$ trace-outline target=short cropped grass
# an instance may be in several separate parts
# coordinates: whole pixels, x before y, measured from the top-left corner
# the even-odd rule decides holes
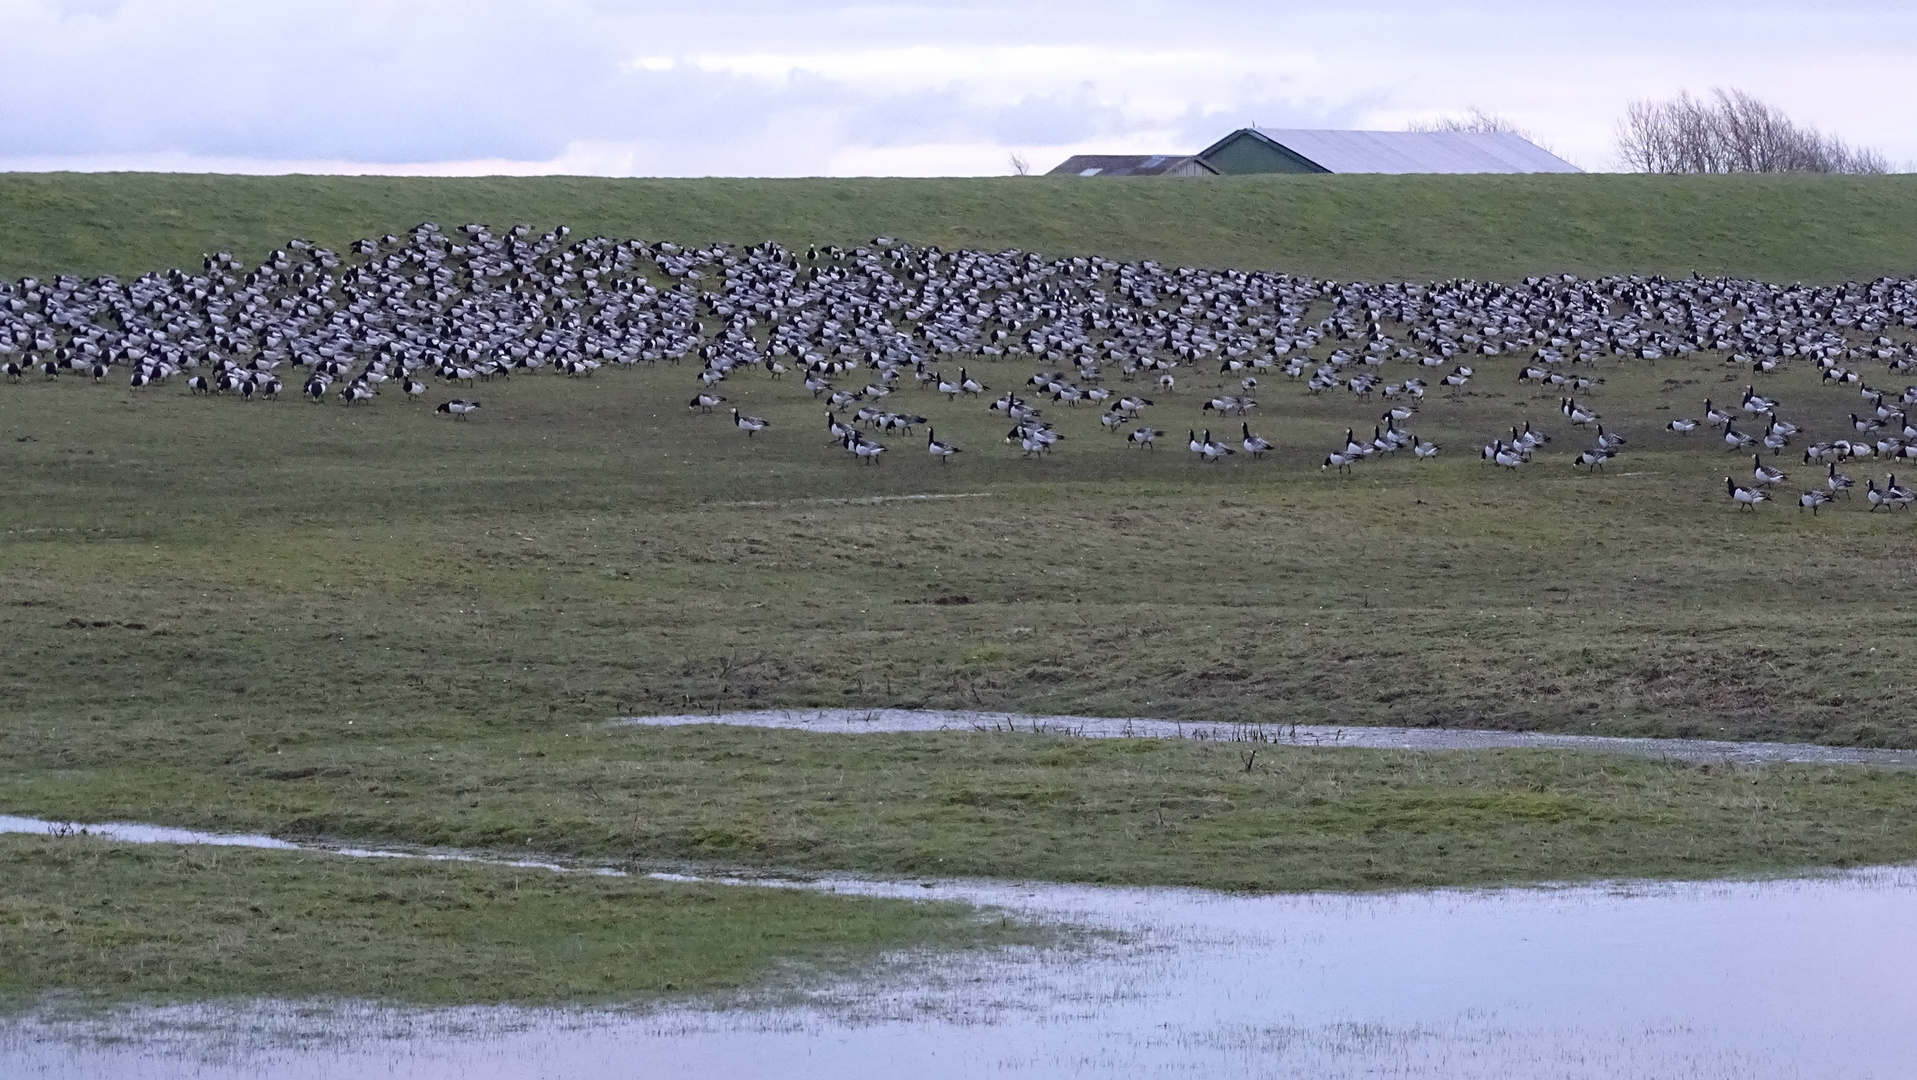
[[[0,276],[62,273],[132,275],[172,265],[197,266],[204,253],[228,248],[250,261],[294,234],[336,246],[433,219],[448,228],[466,222],[568,224],[581,233],[691,242],[861,243],[882,234],[929,244],[1157,259],[1173,264],[1279,270],[1351,280],[1497,278],[1556,273],[1726,274],[1829,283],[1917,271],[1917,177],[1544,175],[1532,176],[1246,176],[1183,180],[1058,178],[727,180],[632,180],[577,178],[232,177],[156,174],[0,174]]]
[[[1437,461],[1379,460],[1345,477],[1316,465],[1350,425],[1368,432],[1382,406],[1273,381],[1253,424],[1281,446],[1274,458],[1203,467],[1181,448],[1186,427],[1230,426],[1201,412],[1204,374],[1147,413],[1172,433],[1158,451],[1131,450],[1085,410],[1055,409],[1065,443],[1043,460],[1023,460],[982,404],[909,389],[897,397],[965,451],[942,467],[906,437],[873,469],[825,443],[821,405],[793,383],[742,373],[727,394],[775,426],[749,441],[724,416],[688,413],[686,369],[608,370],[591,380],[525,376],[476,391],[486,408],[469,423],[385,399],[370,407],[193,399],[178,385],[142,392],[70,379],[0,387],[0,748],[24,768],[336,741],[367,726],[452,737],[650,713],[776,706],[938,706],[1212,720],[1477,726],[1616,734],[1791,739],[1850,745],[1917,746],[1908,674],[1917,664],[1917,518],[1842,500],[1815,518],[1787,504],[1822,471],[1777,458],[1795,476],[1779,502],[1742,514],[1723,496],[1723,476],[1747,477],[1751,458],[1661,430],[1666,417],[1701,413],[1705,396],[1734,401],[1750,370],[1706,357],[1600,368],[1606,383],[1583,397],[1632,442],[1603,474],[1585,476],[1567,458],[1591,438],[1566,424],[1553,397],[1517,385],[1514,358],[1486,358],[1466,396],[1431,395],[1410,427],[1447,448]],[[1763,383],[1813,435],[1844,431],[1858,395],[1799,368]],[[1471,446],[1529,421],[1561,440],[1517,476],[1480,463]],[[1004,361],[972,369],[995,389],[1018,385],[1031,368]],[[1859,487],[1882,467],[1855,464]]]
[[[1170,740],[1099,740],[987,733],[838,736],[710,726],[660,729],[581,727],[532,736],[439,740],[410,737],[392,727],[300,745],[237,751],[218,763],[180,760],[33,773],[0,779],[0,804],[62,817],[158,815],[171,824],[515,851],[545,851],[658,866],[718,865],[895,875],[980,876],[1268,891],[1495,885],[1519,882],[1766,874],[1917,859],[1917,774],[1891,770],[1786,766],[1744,768],[1538,751],[1420,753]]]
[[[84,1001],[189,1000],[235,997],[348,998],[418,1004],[641,1003],[745,990],[854,972],[889,949],[940,950],[1038,940],[1036,931],[959,905],[833,896],[810,892],[625,880],[495,867],[208,848],[120,845],[96,839],[0,836],[0,1008],[30,1005],[52,992],[82,992]]]

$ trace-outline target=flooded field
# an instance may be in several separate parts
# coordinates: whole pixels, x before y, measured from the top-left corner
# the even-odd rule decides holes
[[[1561,749],[1688,761],[1739,764],[1789,763],[1917,768],[1917,750],[1838,747],[1806,743],[1748,742],[1694,739],[1636,738],[1442,728],[1201,723],[1157,719],[1035,715],[961,710],[847,709],[798,709],[626,717],[615,723],[642,726],[713,724],[811,731],[828,734],[866,734],[935,731],[983,731],[1047,733],[1092,738],[1185,738],[1222,741],[1253,741],[1298,746],[1415,750]]]
[[[900,956],[872,975],[770,1000],[733,1000],[651,1011],[480,1009],[406,1010],[351,1003],[252,1002],[68,1014],[55,1005],[0,1024],[0,1075],[49,1078],[404,1077],[899,1077],[1130,1077],[1761,1078],[1905,1076],[1917,1049],[1917,869],[1880,869],[1802,880],[1246,898],[1192,890],[1084,887],[968,881],[787,880],[757,883],[875,895],[954,899],[1107,932],[1068,952],[1023,949],[934,960]],[[1,826],[44,831],[48,823],[14,818]]]

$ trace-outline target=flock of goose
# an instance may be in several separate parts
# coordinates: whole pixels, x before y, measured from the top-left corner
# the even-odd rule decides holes
[[[1312,395],[1342,394],[1379,412],[1367,438],[1354,423],[1319,463],[1340,472],[1402,452],[1427,460],[1441,450],[1409,429],[1428,393],[1462,395],[1488,357],[1520,358],[1519,381],[1557,394],[1568,425],[1593,437],[1571,463],[1594,472],[1622,453],[1626,437],[1605,427],[1589,396],[1599,393],[1598,360],[1647,363],[1700,351],[1719,351],[1759,376],[1813,364],[1825,383],[1857,389],[1866,403],[1843,438],[1810,445],[1804,460],[1827,468],[1799,504],[1813,511],[1853,487],[1837,466],[1852,459],[1917,457],[1917,389],[1879,390],[1868,381],[1917,368],[1917,282],[1892,278],[1840,286],[1776,285],[1732,278],[1532,277],[1520,282],[1363,283],[1020,252],[947,251],[880,238],[854,248],[656,244],[471,224],[448,231],[429,223],[337,252],[295,239],[250,269],[228,252],[207,256],[197,271],[171,270],[123,282],[110,277],[0,282],[0,369],[8,379],[77,377],[122,381],[141,393],[177,381],[207,398],[276,399],[293,383],[311,401],[362,407],[393,391],[409,402],[532,371],[585,379],[606,366],[681,364],[695,385],[689,412],[726,415],[748,439],[773,426],[730,401],[726,385],[748,371],[794,382],[822,408],[828,445],[875,466],[892,436],[923,436],[924,453],[945,464],[962,452],[916,410],[896,405],[906,388],[1003,415],[1006,443],[1028,458],[1052,454],[1066,437],[1054,426],[1060,410],[1097,409],[1102,428],[1144,451],[1166,434],[1144,420],[1157,401],[1217,375],[1229,391],[1203,397],[1185,444],[1199,462],[1268,458],[1277,446],[1253,427],[1261,381],[1284,377]],[[1725,481],[1739,508],[1761,505],[1787,477],[1764,463],[1805,433],[1752,384],[1734,409],[1704,401],[1704,419],[1680,418],[1666,425],[1680,436],[1715,427],[1728,448],[1760,454],[1749,482]],[[1517,472],[1552,440],[1527,421],[1479,446],[1484,461]],[[1013,362],[1037,372],[994,393],[972,368]],[[1892,478],[1864,489],[1872,508],[1910,506],[1909,493]],[[464,421],[481,406],[463,395],[436,402],[435,411]]]

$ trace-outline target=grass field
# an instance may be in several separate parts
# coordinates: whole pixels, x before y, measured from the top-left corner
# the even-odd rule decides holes
[[[1542,273],[1734,274],[1783,281],[1830,282],[1917,273],[1917,175],[1660,177],[1632,175],[1219,177],[1193,181],[1032,178],[937,180],[618,180],[583,178],[281,178],[130,174],[0,174],[0,277],[67,272],[131,275],[172,265],[196,266],[204,253],[225,248],[251,259],[297,235],[335,246],[432,219],[449,228],[463,222],[569,224],[580,234],[703,242],[853,243],[888,234],[927,244],[1140,258],[1203,266],[1272,269],[1359,280],[1485,277],[1506,280]]]
[[[1092,410],[1050,410],[1067,439],[1035,461],[1010,448],[981,402],[902,391],[963,454],[941,467],[922,452],[921,434],[869,469],[826,444],[821,405],[794,382],[743,371],[726,393],[773,426],[751,440],[723,414],[688,412],[692,369],[607,369],[587,381],[547,375],[486,384],[470,423],[386,397],[364,408],[194,397],[76,377],[0,386],[0,810],[81,820],[125,820],[595,857],[1266,889],[1501,883],[1615,876],[1705,876],[1911,859],[1917,778],[1903,773],[1778,768],[1731,772],[1573,755],[1269,751],[1247,762],[1233,746],[1075,743],[1031,736],[820,737],[766,732],[642,731],[605,726],[628,714],[770,706],[962,707],[1189,719],[1498,727],[1917,746],[1906,704],[1917,643],[1910,513],[1866,513],[1860,498],[1813,517],[1787,505],[1817,475],[1792,459],[1780,502],[1739,514],[1723,496],[1724,475],[1748,476],[1750,459],[1667,431],[1752,380],[1816,438],[1843,434],[1856,390],[1824,386],[1806,364],[1758,377],[1714,354],[1653,363],[1606,361],[1583,399],[1632,441],[1603,474],[1569,464],[1588,439],[1515,377],[1515,357],[1485,358],[1463,394],[1432,393],[1409,426],[1446,452],[1435,461],[1378,460],[1347,476],[1318,469],[1347,427],[1367,432],[1383,408],[1340,391],[1313,397],[1273,374],[1261,389],[1256,429],[1280,446],[1205,467],[1181,448],[1203,399],[1227,383],[1202,367],[1145,419],[1171,431],[1156,452],[1103,433]],[[1283,179],[1209,188],[1048,182],[622,184],[613,182],[0,178],[0,259],[22,268],[128,272],[229,244],[250,260],[289,231],[336,243],[428,217],[567,217],[579,232],[919,238],[1379,275],[1710,268],[1816,278],[1899,268],[1905,178],[1760,183],[1732,199],[1727,188],[1640,178],[1470,191],[1468,223],[1383,180],[1336,186]],[[307,993],[210,954],[200,886],[171,879],[149,899],[189,968],[261,992]],[[374,870],[248,858],[259,888],[316,894]],[[1558,441],[1517,475],[1480,464],[1474,446],[1529,420]],[[551,905],[499,915],[500,942],[535,930],[514,920],[591,918],[601,885],[551,884]],[[714,978],[744,981],[784,960],[864,954],[845,940],[775,941]],[[81,888],[68,865],[30,846],[0,900]],[[26,989],[94,985],[111,974],[83,954],[37,953]],[[370,908],[354,933],[383,949],[425,933],[399,907]],[[168,856],[113,852],[100,886],[133,896]],[[995,393],[1018,386],[1032,367],[969,361]],[[937,911],[893,934],[963,945]],[[595,997],[570,982],[532,980],[530,997]],[[1301,217],[1299,199],[1335,202],[1348,225]],[[345,975],[313,975],[342,993],[375,992]]]
[[[0,838],[0,1009],[29,1005],[49,990],[85,988],[90,1002],[221,997],[354,998],[426,1004],[641,1000],[717,994],[855,970],[885,950],[962,947],[1038,941],[1036,933],[1015,924],[982,920],[960,905],[555,874],[537,870],[205,848],[141,847],[83,838]]]

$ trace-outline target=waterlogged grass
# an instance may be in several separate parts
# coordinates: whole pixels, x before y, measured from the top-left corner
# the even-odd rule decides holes
[[[94,839],[0,836],[0,1005],[29,1005],[51,991],[83,990],[90,1000],[190,1000],[227,997],[350,998],[424,1004],[627,1002],[721,993],[850,972],[888,950],[961,948],[1037,940],[1029,928],[980,916],[964,905],[833,896],[802,891],[682,884],[480,866],[162,845],[122,845]]]
[[[1787,766],[1736,768],[1541,751],[1420,753],[1161,740],[1095,740],[987,733],[840,736],[720,727],[648,729],[579,726],[540,735],[421,740],[389,727],[319,743],[238,750],[214,766],[181,761],[42,772],[0,779],[0,804],[58,817],[158,817],[173,825],[570,854],[603,859],[920,875],[981,876],[1274,891],[1492,884],[1627,877],[1695,878],[1917,860],[1917,775],[1899,771]]]
[[[1306,273],[1349,280],[1498,278],[1555,273],[1732,274],[1782,280],[1835,282],[1917,271],[1917,179],[1907,175],[1866,177],[1804,176],[1666,177],[1623,175],[1455,176],[1246,176],[1183,181],[1058,178],[745,180],[719,179],[252,177],[155,174],[0,174],[0,276],[62,273],[135,275],[158,267],[197,265],[204,253],[227,248],[250,260],[297,234],[335,247],[431,219],[449,227],[465,222],[569,224],[580,232],[691,242],[861,243],[881,233],[944,247],[1007,248]]]

